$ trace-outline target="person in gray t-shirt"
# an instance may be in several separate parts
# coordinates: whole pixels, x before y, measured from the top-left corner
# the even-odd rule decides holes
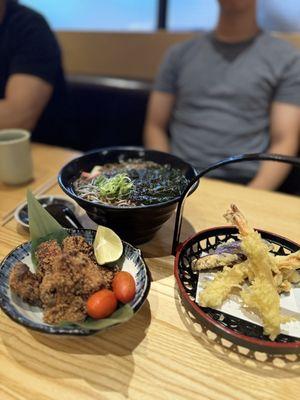
[[[257,26],[255,16],[255,0],[219,0],[221,8],[219,21],[215,31],[176,45],[170,48],[160,68],[149,103],[144,135],[146,147],[174,153],[200,169],[234,154],[266,152],[296,156],[298,147],[300,112],[300,54],[289,44],[261,31]],[[252,163],[240,164],[216,170],[211,176],[228,180],[246,183],[253,187],[273,190],[279,187],[288,174],[290,167],[286,164],[265,162],[261,164]]]

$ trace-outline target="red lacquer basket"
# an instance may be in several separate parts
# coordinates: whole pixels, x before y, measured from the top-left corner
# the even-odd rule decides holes
[[[209,167],[205,170],[201,171],[189,185],[183,194],[177,209],[172,249],[172,254],[175,255],[174,272],[178,287],[180,296],[185,307],[196,319],[200,323],[207,329],[228,340],[233,344],[242,346],[252,350],[273,354],[279,354],[300,353],[300,338],[290,336],[282,334],[278,335],[275,341],[271,341],[267,336],[263,334],[263,328],[258,325],[214,309],[199,306],[195,301],[198,278],[198,273],[191,270],[191,263],[194,259],[199,257],[203,252],[207,253],[211,250],[215,249],[220,243],[229,239],[238,240],[238,232],[236,228],[232,227],[224,226],[207,229],[200,232],[180,244],[180,237],[182,217],[184,203],[188,195],[200,178],[215,169],[228,164],[246,161],[254,161],[258,160],[273,161],[288,163],[300,168],[300,159],[295,157],[290,157],[277,155],[261,154],[250,154],[231,157]],[[272,243],[274,248],[272,252],[277,255],[285,255],[299,250],[300,246],[296,243],[275,234],[260,230],[259,231],[262,237]]]

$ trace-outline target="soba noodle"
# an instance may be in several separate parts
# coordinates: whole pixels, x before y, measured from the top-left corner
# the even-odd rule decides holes
[[[162,165],[149,161],[131,160],[126,162],[107,164],[100,166],[95,166],[90,173],[82,172],[80,177],[73,183],[75,193],[84,199],[92,202],[112,205],[120,207],[131,207],[159,203],[170,200],[180,195],[186,186],[188,181],[181,170],[172,168],[169,164]]]

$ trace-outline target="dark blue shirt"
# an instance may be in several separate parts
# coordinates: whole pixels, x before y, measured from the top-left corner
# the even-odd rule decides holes
[[[53,86],[53,94],[46,111],[54,113],[54,109],[59,108],[61,103],[65,88],[61,59],[60,49],[54,34],[49,27],[46,21],[41,15],[34,11],[13,1],[7,1],[4,18],[0,26],[0,99],[4,98],[6,85],[10,76],[18,73],[31,75],[42,79]]]

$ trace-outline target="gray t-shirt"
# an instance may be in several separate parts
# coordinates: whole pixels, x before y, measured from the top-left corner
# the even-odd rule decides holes
[[[264,32],[260,32],[257,36],[250,40],[236,44],[227,44],[216,40],[212,33],[202,36],[198,36],[191,40],[177,44],[169,49],[161,66],[153,90],[175,94],[176,100],[169,127],[171,138],[172,152],[189,162],[197,168],[202,169],[213,163],[232,155],[244,153],[257,153],[266,151],[269,144],[269,114],[270,106],[273,101],[300,105],[300,54],[291,45]],[[259,165],[253,162],[236,164],[214,171],[210,176],[245,182],[254,176]]]

